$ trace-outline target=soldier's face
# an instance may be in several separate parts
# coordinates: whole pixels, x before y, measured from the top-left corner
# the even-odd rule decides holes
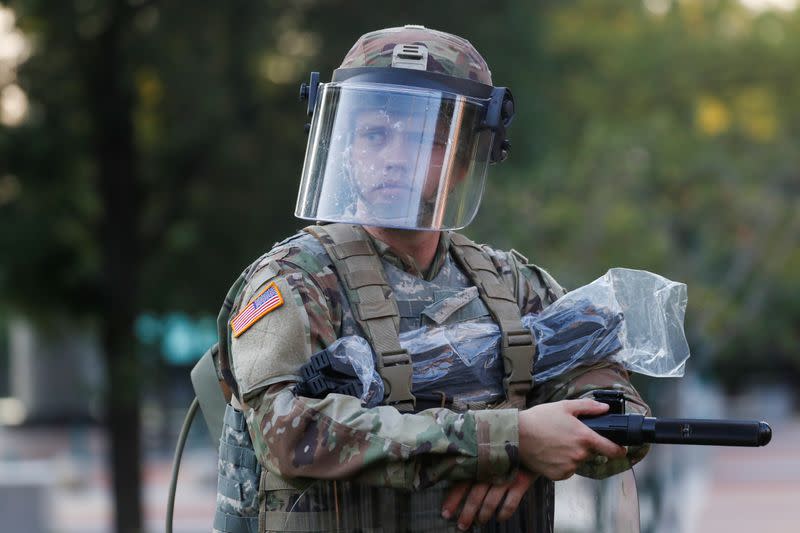
[[[362,201],[374,212],[387,216],[405,216],[404,210],[421,202],[429,201],[436,195],[446,148],[446,142],[430,134],[431,127],[424,114],[390,114],[382,110],[367,110],[355,116],[354,135],[350,157],[352,173]]]

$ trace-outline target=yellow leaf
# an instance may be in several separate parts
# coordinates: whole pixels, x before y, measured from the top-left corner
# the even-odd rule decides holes
[[[718,135],[728,130],[731,122],[731,115],[728,109],[722,101],[712,96],[702,96],[698,101],[696,106],[695,119],[696,124],[700,131],[707,135],[713,136]]]

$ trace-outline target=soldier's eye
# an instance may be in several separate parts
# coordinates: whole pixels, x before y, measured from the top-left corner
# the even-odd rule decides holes
[[[374,127],[372,128],[368,128],[362,131],[359,136],[362,140],[372,146],[379,146],[386,143],[388,136],[386,129],[381,127]]]

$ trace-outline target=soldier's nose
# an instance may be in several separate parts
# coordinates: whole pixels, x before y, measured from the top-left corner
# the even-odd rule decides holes
[[[383,177],[385,182],[388,181],[395,185],[405,185],[409,175],[409,165],[403,161],[387,161],[384,166]]]

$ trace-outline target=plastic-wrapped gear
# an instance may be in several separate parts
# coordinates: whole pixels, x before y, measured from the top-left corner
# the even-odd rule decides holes
[[[325,349],[313,355],[309,361],[299,369],[303,379],[296,389],[297,394],[315,397],[320,397],[332,392],[357,396],[366,407],[378,406],[384,398],[384,383],[377,371],[373,353],[366,339],[359,336],[346,336],[338,339]]]
[[[522,316],[523,324],[532,331],[538,347],[533,370],[535,384],[550,380],[578,366],[588,365],[606,359],[619,363],[630,371],[657,377],[681,377],[690,351],[682,328],[687,300],[685,285],[645,271],[615,268],[593,282],[568,293],[540,313]],[[450,325],[415,329],[400,335],[400,345],[409,352],[413,365],[412,392],[418,399],[431,400],[445,397],[449,402],[462,404],[491,403],[504,397],[502,382],[504,371],[499,351],[500,330],[494,323],[479,319]],[[368,406],[378,405],[383,397],[383,384],[375,368],[374,354],[363,338],[351,336],[339,339],[326,350],[336,360],[353,368],[359,380],[362,403]]]
[[[400,345],[408,351],[413,363],[412,392],[417,398],[432,401],[441,400],[443,394],[450,400],[466,404],[479,402],[492,403],[505,397],[502,385],[503,366],[499,351],[499,329],[495,324],[483,322],[465,322],[452,325],[419,328],[400,335]]]
[[[687,300],[686,285],[646,271],[621,268],[614,268],[593,282],[570,292],[552,304],[532,320],[534,335],[538,330],[537,343],[538,355],[534,370],[534,379],[538,382],[550,379],[571,368],[607,357],[621,364],[629,371],[655,377],[681,377],[690,353],[683,326]],[[576,318],[585,327],[603,317],[605,331],[596,331],[583,337],[576,335],[569,337],[576,341],[569,350],[564,350],[558,340],[559,332],[571,326],[562,317],[571,310],[587,310]],[[590,314],[585,302],[590,304],[595,310]]]
[[[575,366],[578,361],[582,365],[590,365],[602,359],[608,358],[619,352],[622,348],[619,335],[623,322],[623,313],[611,311],[609,308],[592,305],[587,299],[576,299],[572,305],[547,310],[539,315],[527,315],[522,318],[523,325],[532,331],[537,345],[537,356],[534,366],[534,382],[539,383],[552,378]]]
[[[621,364],[630,371],[656,377],[681,377],[690,351],[682,328],[687,301],[686,285],[646,271],[615,268],[593,282],[570,292],[540,313],[522,316],[523,324],[532,331],[537,345],[537,355],[533,369],[534,381],[539,383],[552,379],[573,368],[608,359]],[[414,363],[413,392],[427,392],[433,389],[448,390],[456,397],[462,388],[485,389],[487,396],[502,396],[502,360],[499,356],[499,329],[493,323],[462,323],[449,326],[417,329],[400,335],[401,344],[410,354]]]

